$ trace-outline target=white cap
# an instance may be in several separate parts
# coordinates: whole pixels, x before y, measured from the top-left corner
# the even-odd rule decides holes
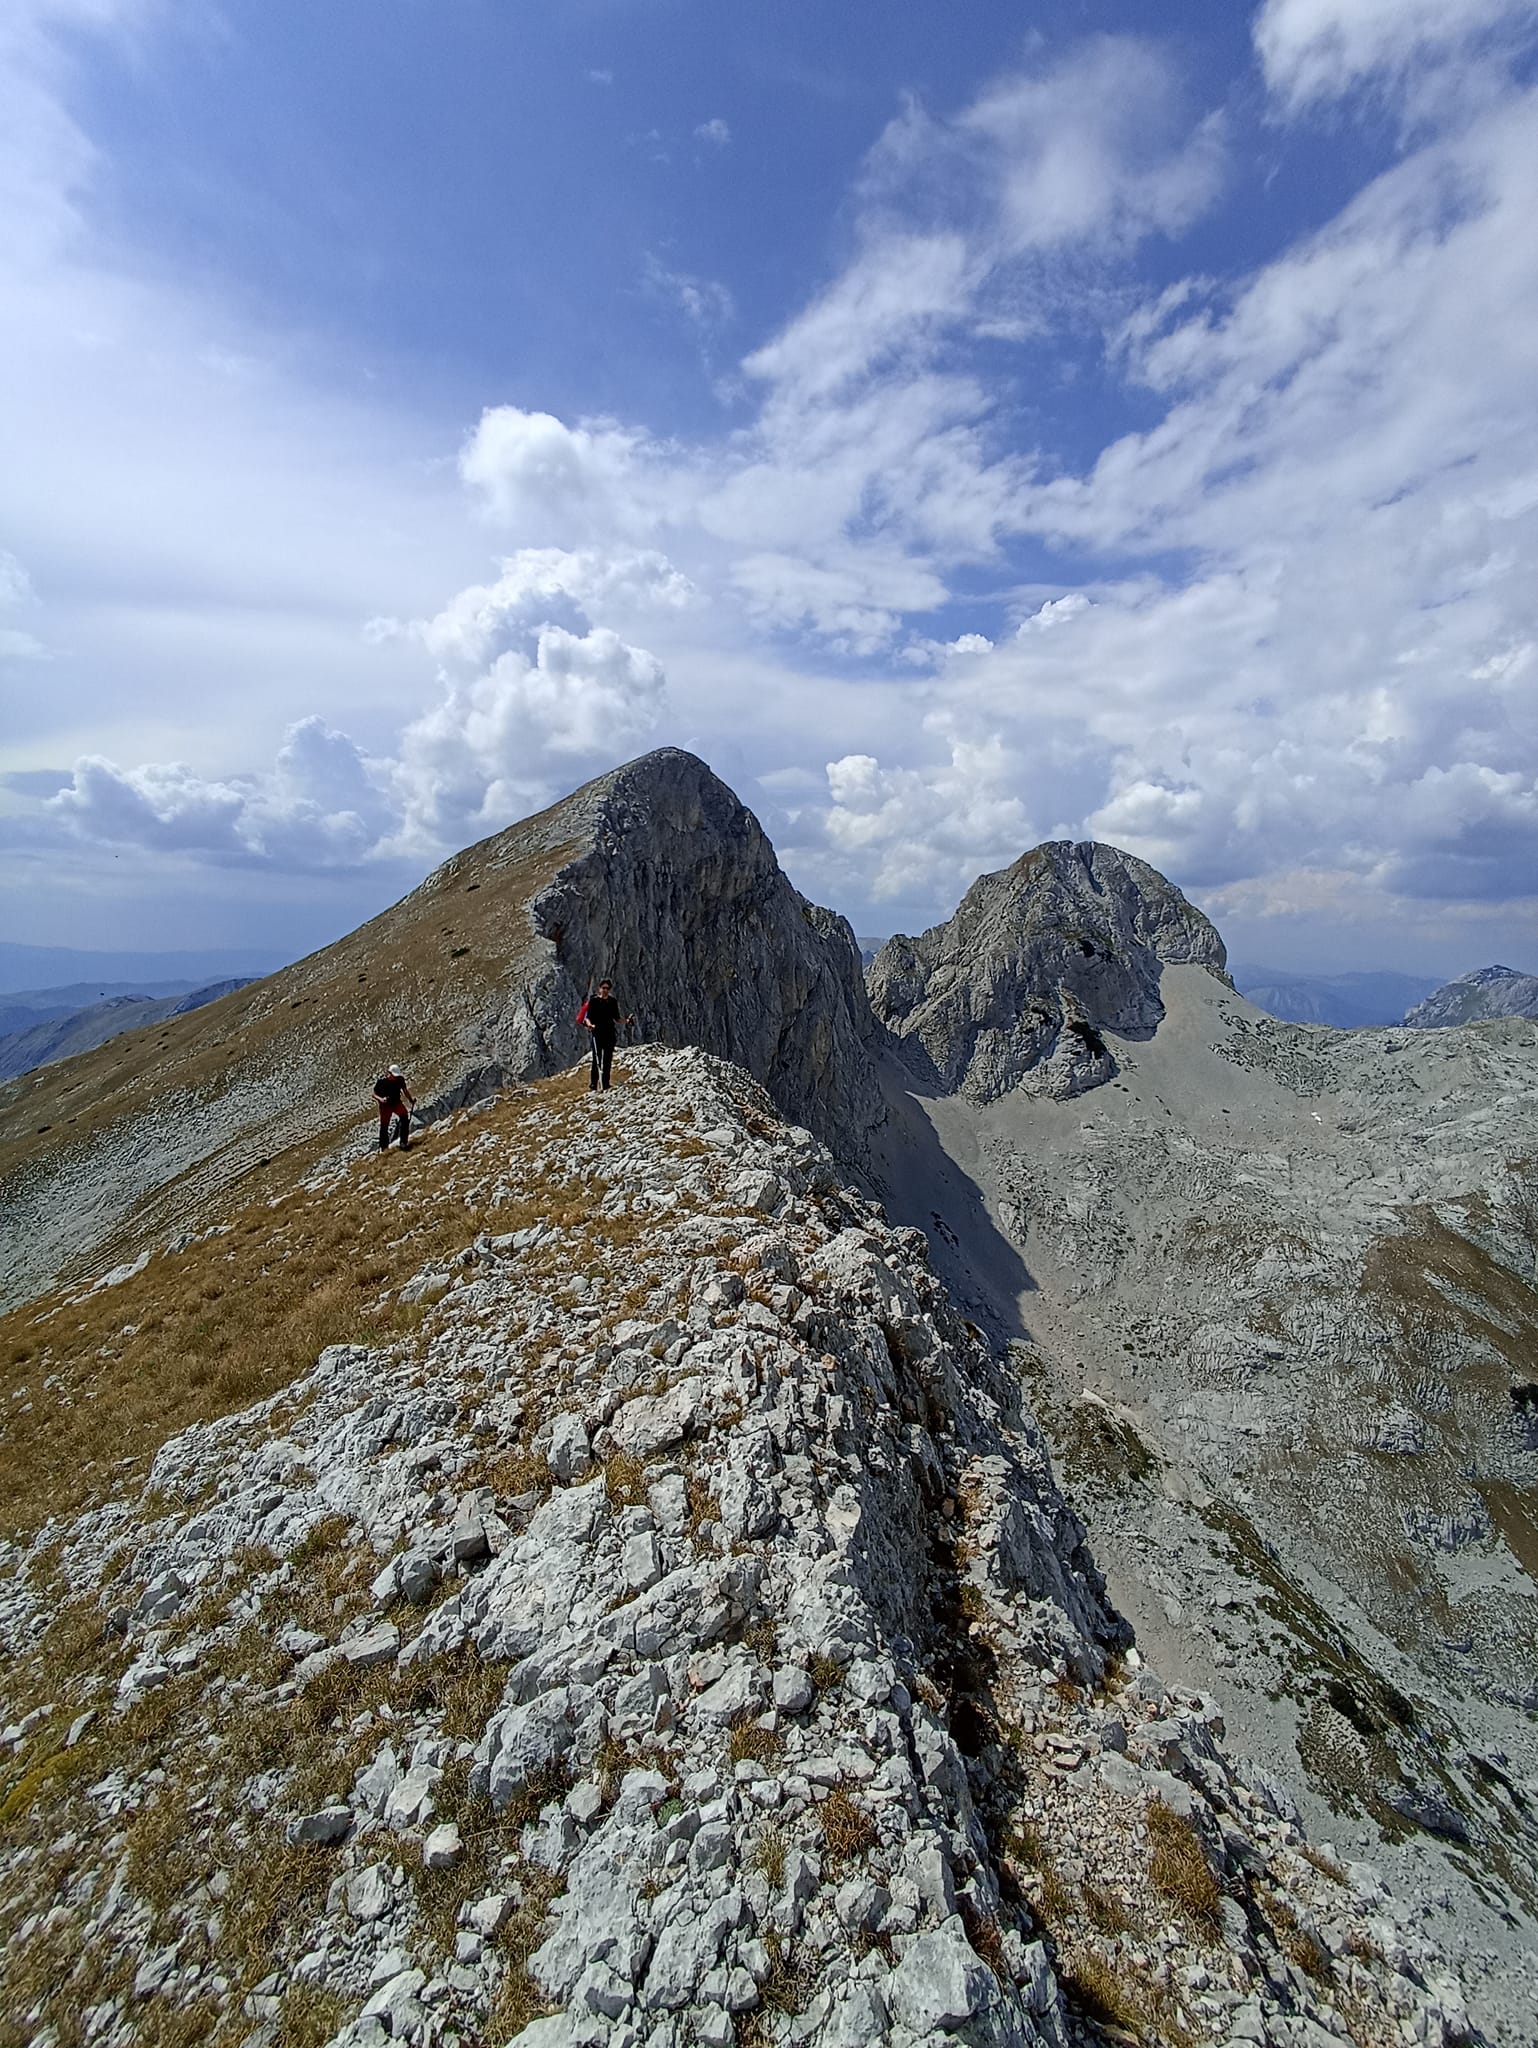
[[[399,1066],[393,1065],[388,1070],[391,1076],[399,1077],[403,1077],[403,1071]]]

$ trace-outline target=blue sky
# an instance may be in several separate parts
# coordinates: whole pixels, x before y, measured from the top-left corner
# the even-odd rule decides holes
[[[540,9],[493,0],[217,7],[188,0],[13,0],[0,29],[0,829],[9,939],[79,945],[320,944],[409,887],[437,859],[653,743],[692,745],[759,811],[797,884],[877,933],[946,916],[969,879],[1046,837],[1103,837],[1152,859],[1215,915],[1235,952],[1284,964],[1454,971],[1488,960],[1538,961],[1538,273],[1533,6],[1504,0],[1288,0],[1188,6],[1153,36],[1146,7],[600,0]]]

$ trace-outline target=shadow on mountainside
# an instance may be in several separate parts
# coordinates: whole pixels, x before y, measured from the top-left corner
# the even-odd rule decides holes
[[[893,1221],[921,1229],[929,1240],[931,1264],[962,1309],[997,1343],[1032,1336],[1021,1315],[1021,1297],[1036,1292],[1036,1283],[1015,1246],[996,1225],[981,1187],[955,1142],[944,1142],[926,1105],[950,1100],[946,1090],[915,1073],[912,1063],[889,1054],[878,1062],[878,1076],[887,1108],[885,1123],[871,1140],[868,1172]]]

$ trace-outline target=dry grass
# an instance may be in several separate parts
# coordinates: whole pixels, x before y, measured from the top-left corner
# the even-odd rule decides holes
[[[1107,1888],[1092,1882],[1086,1882],[1083,1888],[1085,1908],[1095,1927],[1104,1934],[1111,1936],[1135,1931],[1135,1923],[1121,1899]]]
[[[772,1617],[764,1616],[743,1630],[742,1640],[764,1667],[772,1669],[776,1660],[778,1644],[778,1628]]]
[[[349,2013],[348,2003],[334,1993],[309,1984],[291,1983],[284,1993],[278,2027],[277,2048],[323,2048],[341,2028]]]
[[[1163,1801],[1155,1798],[1149,1805],[1150,1873],[1154,1886],[1193,1920],[1211,1929],[1221,1924],[1221,1892],[1194,1828]]]
[[[1078,1901],[1072,1888],[1055,1867],[1049,1863],[1042,1869],[1040,1891],[1040,1914],[1045,1925],[1050,1929],[1061,1930],[1078,1911]]]
[[[226,1233],[172,1254],[159,1254],[132,1279],[76,1300],[63,1291],[0,1316],[0,1534],[24,1538],[47,1514],[66,1515],[130,1482],[169,1435],[276,1393],[307,1371],[327,1344],[350,1342],[397,1348],[415,1343],[434,1310],[398,1300],[399,1287],[427,1265],[451,1265],[483,1228],[501,1235],[537,1221],[592,1231],[596,1184],[568,1181],[535,1163],[533,1138],[549,1148],[572,1109],[568,1077],[560,1076],[502,1098],[477,1119],[476,1134],[499,1140],[499,1170],[517,1189],[490,1208],[485,1181],[466,1198],[451,1160],[426,1143],[386,1202],[379,1196],[380,1161],[370,1157],[334,1166],[311,1187],[299,1185],[303,1159],[285,1161],[294,1180],[280,1201],[256,1200],[231,1215]],[[496,1473],[499,1491],[548,1490],[549,1475],[531,1458]]]
[[[826,1799],[816,1809],[827,1861],[833,1866],[865,1857],[877,1842],[877,1831],[873,1817],[854,1800],[845,1786],[837,1785],[831,1789]]]
[[[703,1478],[692,1472],[686,1476],[686,1489],[688,1512],[687,1530],[698,1548],[704,1529],[711,1524],[720,1522],[721,1510],[719,1500]]]
[[[615,1452],[604,1462],[605,1490],[610,1503],[618,1508],[644,1505],[647,1497],[645,1466],[639,1458],[630,1453]]]
[[[1102,2026],[1116,2026],[1140,2041],[1166,2048],[1190,2048],[1191,2035],[1177,2020],[1167,1993],[1143,1971],[1122,1958],[1110,1958],[1093,1949],[1077,1949],[1067,1970],[1062,1972],[1070,2002]]]
[[[487,1722],[501,1702],[507,1679],[507,1666],[484,1661],[472,1642],[456,1650],[446,1651],[411,1666],[403,1676],[409,1708],[416,1713],[435,1713],[443,1734],[457,1740],[478,1740]]]
[[[759,1988],[762,2005],[771,2011],[787,2015],[796,2015],[804,2010],[816,1988],[818,1975],[815,1955],[804,1955],[798,1946],[788,1942],[775,1930],[770,1929],[764,1937],[770,1960],[770,1967]]]
[[[818,1651],[807,1661],[807,1673],[821,1695],[840,1691],[844,1682],[844,1668],[835,1658]]]
[[[1337,1885],[1346,1886],[1349,1882],[1348,1873],[1338,1861],[1307,1844],[1302,1844],[1299,1852],[1314,1869]]]
[[[964,1897],[958,1904],[969,1943],[974,1951],[990,1969],[999,1983],[1006,1986],[1013,1982],[1004,1951],[1001,1926],[996,1918],[980,1912]]]
[[[778,1761],[784,1750],[784,1737],[779,1731],[766,1729],[749,1720],[733,1725],[728,1736],[727,1753],[730,1765],[748,1760],[766,1766]]]
[[[751,1856],[751,1866],[761,1871],[772,1889],[777,1890],[784,1883],[786,1856],[790,1845],[783,1829],[776,1825],[769,1825],[755,1843]]]
[[[341,941],[254,985],[162,1025],[146,1027],[0,1088],[0,1182],[33,1180],[58,1168],[88,1168],[93,1154],[153,1151],[156,1120],[226,1102],[231,1136],[169,1185],[146,1196],[123,1229],[88,1258],[97,1269],[157,1233],[206,1224],[228,1209],[235,1182],[261,1199],[291,1184],[294,1150],[317,1157],[373,1127],[370,1084],[383,1059],[406,1059],[417,1095],[426,1101],[462,1071],[461,1032],[505,1004],[510,986],[532,979],[549,963],[549,946],[529,929],[525,906],[581,843],[556,837],[546,816],[468,850],[395,905]],[[400,1043],[402,1014],[415,1019],[418,1042]]]
[[[1333,1963],[1328,1953],[1314,1935],[1303,1926],[1287,1901],[1264,1887],[1256,1886],[1256,1897],[1272,1929],[1282,1953],[1311,1980],[1322,1985],[1332,1983],[1335,1975]]]
[[[514,2039],[536,2019],[556,2010],[540,1991],[528,1969],[529,1960],[545,1938],[551,1904],[562,1888],[560,1879],[526,1865],[517,1872],[522,1901],[498,1935],[496,1945],[505,1969],[492,2005],[485,2038],[488,2048],[498,2048]]]

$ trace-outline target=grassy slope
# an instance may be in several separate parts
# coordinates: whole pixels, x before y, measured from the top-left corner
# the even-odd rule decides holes
[[[576,822],[547,813],[456,856],[407,897],[336,944],[197,1012],[124,1035],[104,1046],[0,1088],[0,1193],[14,1245],[5,1288],[13,1301],[55,1278],[98,1268],[156,1233],[213,1219],[243,1176],[261,1176],[272,1154],[297,1145],[336,1145],[371,1116],[372,1078],[390,1060],[406,1064],[417,1095],[426,1098],[453,1084],[482,1021],[504,1005],[510,985],[532,978],[550,954],[527,918],[529,901],[581,847]]]

